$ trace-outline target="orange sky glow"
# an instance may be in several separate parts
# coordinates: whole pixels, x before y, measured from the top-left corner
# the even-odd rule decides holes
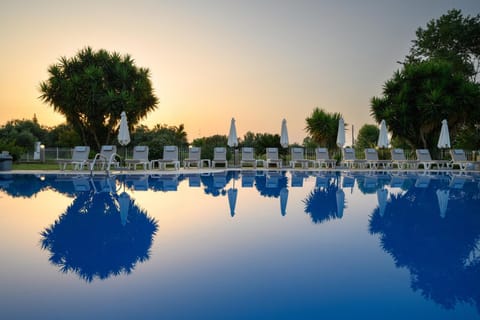
[[[315,107],[343,114],[346,122],[355,125],[355,132],[364,124],[374,122],[370,115],[370,98],[381,93],[383,83],[390,78],[409,49],[417,28],[453,8],[461,9],[464,14],[477,15],[480,11],[480,1],[454,1],[440,0],[372,1],[209,1],[81,1],[21,1],[7,0],[0,3],[0,38],[3,44],[0,64],[0,126],[11,119],[31,119],[35,113],[41,124],[51,126],[63,123],[65,119],[39,100],[39,83],[48,78],[47,69],[62,56],[72,56],[85,46],[132,55],[137,66],[149,68],[155,92],[160,101],[158,109],[141,122],[150,127],[156,124],[185,125],[189,141],[202,136],[228,133],[230,118],[235,117],[239,136],[243,136],[247,131],[279,133],[282,119],[287,118],[290,141],[301,143],[305,135],[305,120]]]

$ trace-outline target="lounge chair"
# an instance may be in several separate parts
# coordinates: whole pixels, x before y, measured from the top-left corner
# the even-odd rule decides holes
[[[87,165],[89,161],[88,159],[90,150],[90,146],[77,146],[73,148],[72,158],[70,159],[64,159],[58,160],[58,164],[59,164],[61,170],[66,170],[66,169],[69,164],[71,165],[73,170],[81,170]]]
[[[428,149],[417,149],[416,152],[417,159],[419,165],[423,165],[424,170],[431,170],[433,166],[437,166],[438,169],[447,168],[448,168],[449,164],[449,161],[443,160],[433,160]]]
[[[227,152],[225,147],[215,147],[214,150],[214,157],[212,161],[212,167],[215,168],[217,164],[221,164],[223,163],[225,168],[229,167],[228,166],[227,157]]]
[[[166,170],[168,166],[173,166],[174,170],[179,170],[180,166],[180,162],[178,159],[178,147],[176,146],[164,146],[163,151],[163,157],[162,159],[152,160],[150,164],[151,169],[155,168],[156,164],[160,170]]]
[[[147,146],[135,146],[133,152],[133,158],[131,159],[126,159],[125,162],[129,170],[133,166],[134,171],[138,165],[143,165],[145,171],[149,168],[150,164],[149,159],[148,161],[149,151],[149,147]]]
[[[464,185],[467,181],[471,181],[469,177],[468,177],[462,173],[462,174],[452,176],[449,184],[449,188],[454,189],[463,189]]]
[[[91,187],[90,180],[85,177],[76,177],[72,179],[73,181],[74,188],[75,192],[87,192],[91,190]]]
[[[480,162],[472,161],[467,160],[466,154],[464,150],[462,149],[452,149],[451,148],[450,153],[452,160],[451,164],[453,168],[453,166],[458,165],[461,170],[472,169],[476,168],[474,167],[480,164]]]
[[[254,149],[255,148],[249,147],[243,147],[242,149],[240,165],[241,168],[244,164],[252,167],[255,168],[257,167],[257,161],[254,157],[255,154]]]
[[[354,167],[361,168],[365,168],[366,162],[364,159],[357,159],[355,154],[355,150],[356,149],[347,147],[342,150],[343,155],[343,159],[342,163],[343,163],[349,168],[356,168]]]
[[[348,175],[344,175],[342,178],[342,188],[353,188],[355,184],[355,180],[356,180],[354,176]]]
[[[188,179],[189,187],[201,187],[201,181],[200,174],[190,174],[189,176],[188,174]]]
[[[148,191],[149,187],[149,175],[129,175],[126,180],[127,185],[132,186],[134,190],[141,191]]]
[[[330,184],[331,179],[335,177],[332,174],[320,173],[315,176],[315,189],[323,189],[327,188]]]
[[[303,187],[304,179],[308,177],[308,176],[305,172],[299,171],[292,171],[291,174],[291,187]]]
[[[243,171],[241,175],[242,180],[241,181],[242,188],[253,187],[255,182],[256,172],[253,170],[249,170],[247,171]]]
[[[190,147],[188,156],[184,161],[184,168],[189,168],[193,165],[199,168],[203,167],[203,165],[206,161],[208,167],[210,167],[210,159],[201,159],[201,148],[199,147]]]
[[[110,176],[94,176],[91,178],[91,182],[92,188],[96,194],[101,193],[115,193],[116,191],[116,181],[114,177]]]
[[[336,160],[334,159],[330,159],[329,155],[328,150],[327,148],[315,148],[316,158],[313,165],[317,165],[319,169],[323,167],[327,168],[331,167],[332,169],[335,168],[336,164]]]
[[[225,188],[228,182],[227,179],[227,173],[224,171],[220,172],[214,172],[212,173],[213,181],[213,187],[217,189],[221,189]]]
[[[91,164],[90,170],[94,170],[95,167],[100,167],[98,168],[109,170],[112,165],[118,168],[120,163],[119,161],[120,157],[117,153],[117,147],[114,145],[102,145],[100,152],[96,154]]]
[[[279,171],[268,171],[266,175],[265,182],[265,187],[268,188],[278,188],[279,186],[280,180],[283,176],[281,172]]]
[[[179,180],[179,175],[177,174],[153,174],[155,175],[151,175],[152,180],[152,184],[150,188],[155,191],[161,191],[165,192],[172,191],[176,191],[178,190]]]
[[[417,188],[428,188],[429,184],[430,184],[431,178],[429,175],[420,175],[416,178],[414,186]]]
[[[372,148],[367,148],[364,150],[365,154],[366,165],[371,169],[378,169],[380,166],[384,169],[389,168],[391,164],[391,161],[387,160],[379,160],[378,153],[376,149]]]
[[[300,147],[295,147],[291,148],[291,157],[290,166],[294,169],[298,163],[303,168],[308,168],[310,163],[312,163],[312,161],[304,158],[304,149]]]
[[[283,160],[279,159],[278,148],[272,147],[268,147],[270,148],[266,148],[266,158],[264,167],[269,169],[270,165],[274,165],[278,168],[281,168],[282,166],[282,161]]]
[[[396,165],[398,169],[416,169],[418,166],[418,161],[416,160],[407,160],[403,149],[397,148],[391,150],[392,166],[393,167]]]

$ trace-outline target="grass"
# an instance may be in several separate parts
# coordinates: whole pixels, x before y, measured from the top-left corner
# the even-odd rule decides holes
[[[11,166],[13,170],[59,170],[59,165],[56,163],[15,163]]]

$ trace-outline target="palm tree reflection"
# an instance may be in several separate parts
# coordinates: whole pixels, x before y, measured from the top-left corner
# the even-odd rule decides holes
[[[304,209],[305,213],[309,214],[314,224],[321,223],[334,219],[340,219],[343,215],[344,197],[342,189],[338,187],[338,182],[339,176],[335,177],[331,176],[327,176],[323,177],[317,177],[317,181],[315,189],[311,191],[303,201],[305,205]]]
[[[395,195],[391,194],[382,217],[379,208],[375,209],[370,218],[369,225],[370,234],[379,235],[382,248],[393,257],[396,267],[406,267],[411,275],[411,286],[414,291],[420,291],[423,296],[434,301],[448,309],[452,309],[459,303],[464,302],[474,304],[480,311],[480,292],[477,287],[480,282],[480,220],[478,216],[478,209],[480,205],[480,198],[478,188],[475,184],[465,185],[464,189],[450,189],[448,208],[444,214],[440,211],[436,190],[444,187],[433,181],[434,185],[428,188],[413,187],[404,193]]]
[[[204,191],[205,194],[215,196],[213,197],[221,196],[225,196],[227,192],[226,189],[227,184],[233,179],[238,179],[238,173],[230,171],[222,171],[218,172],[214,172],[209,174],[204,174],[200,176],[201,182],[205,186]]]
[[[283,171],[270,171],[263,175],[257,175],[255,178],[255,187],[263,197],[272,197],[277,198],[280,196],[281,190],[287,188],[288,183],[288,179]]]
[[[91,191],[78,194],[73,202],[59,218],[56,222],[41,232],[42,237],[41,244],[43,249],[50,251],[50,261],[64,272],[74,272],[89,283],[95,279],[105,279],[113,275],[128,274],[132,272],[138,262],[143,262],[149,259],[153,237],[159,228],[155,219],[148,217],[146,212],[138,207],[132,199],[128,206],[128,217],[126,221],[120,217],[120,205],[117,194],[109,192],[97,193]]]

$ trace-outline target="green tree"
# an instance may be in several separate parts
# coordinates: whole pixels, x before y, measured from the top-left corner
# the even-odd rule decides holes
[[[364,124],[360,129],[358,133],[357,139],[355,143],[355,148],[362,150],[368,148],[373,148],[377,145],[379,133],[379,129],[376,125],[368,124]]]
[[[427,23],[426,28],[418,28],[416,32],[417,38],[412,41],[413,45],[410,50],[410,54],[406,58],[405,63],[414,63],[431,59],[435,59],[446,60],[453,64],[455,71],[464,74],[474,82],[479,71],[480,63],[480,15],[472,17],[468,16],[464,17],[460,10],[454,9],[449,11],[444,15],[437,19],[433,19]]]
[[[455,137],[459,127],[464,125],[472,126],[480,122],[480,112],[478,106],[480,102],[480,90],[479,85],[470,81],[462,74],[456,71],[454,65],[444,60],[428,60],[423,62],[405,64],[402,70],[396,71],[392,78],[385,83],[381,97],[372,97],[371,102],[371,113],[378,123],[383,119],[385,119],[393,138],[399,138],[409,144],[413,148],[426,148],[435,146],[439,135],[442,119],[447,119],[449,124],[451,137]]]
[[[51,105],[55,111],[64,115],[68,124],[72,125],[82,138],[83,143],[99,149],[101,145],[111,143],[117,132],[121,112],[125,110],[131,128],[157,107],[158,101],[153,92],[148,69],[136,67],[132,58],[128,55],[122,56],[116,52],[112,53],[105,50],[95,51],[88,47],[79,51],[76,56],[70,58],[62,57],[57,64],[51,65],[48,70],[49,76],[47,80],[40,83],[41,100]]]
[[[256,137],[255,133],[248,131],[244,136],[242,141],[242,145],[240,147],[246,146],[247,147],[255,147],[255,143]]]
[[[82,144],[82,140],[78,134],[71,125],[67,124],[61,124],[54,127],[49,130],[45,138],[44,144],[47,146],[69,147],[73,147]]]
[[[280,137],[278,134],[262,133],[254,133],[250,131],[244,135],[243,139],[240,140],[239,147],[244,147],[242,146],[250,147],[254,147],[256,155],[260,155],[265,154],[266,148],[271,147],[277,147],[280,153],[286,152],[286,149],[282,148],[280,144]]]
[[[216,147],[227,147],[228,137],[225,135],[213,135],[213,136],[198,138],[193,140],[192,145],[197,147],[201,147],[202,158],[207,159],[213,159],[213,153],[214,155],[213,149]],[[231,156],[229,151],[227,154],[229,160]],[[229,148],[226,149],[230,151]]]
[[[44,140],[47,134],[47,129],[39,125],[34,116],[34,120],[12,120],[7,122],[4,126],[0,127],[0,143],[1,151],[5,150],[10,152],[13,156],[15,160],[19,159],[22,154],[33,151],[35,142]]]
[[[161,125],[157,124],[151,131],[145,126],[140,126],[134,129],[131,135],[132,145],[145,145],[149,146],[149,157],[152,159],[159,159],[163,157],[163,146],[174,145],[180,148],[188,146],[187,134],[183,124],[176,126],[169,126],[165,124]]]
[[[460,148],[468,150],[472,150],[479,149],[480,145],[480,125],[475,126],[461,126],[458,132],[453,143],[455,148]]]
[[[265,154],[266,152],[266,148],[270,147],[274,147],[278,148],[280,154],[286,154],[287,150],[280,145],[280,135],[276,134],[264,133],[257,133],[255,136],[255,141],[254,145],[256,152],[258,155]]]
[[[311,149],[315,149],[317,147],[317,143],[309,136],[308,136],[303,139],[303,147]]]
[[[333,150],[337,148],[336,141],[338,130],[338,124],[341,117],[343,116],[339,113],[329,113],[324,110],[319,108],[315,108],[310,116],[306,118],[306,130],[312,140],[320,146]]]

